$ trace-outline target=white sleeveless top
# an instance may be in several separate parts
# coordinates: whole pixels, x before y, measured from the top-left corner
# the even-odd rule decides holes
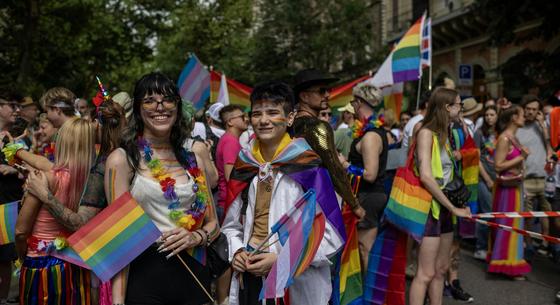
[[[170,211],[168,208],[169,202],[164,196],[159,183],[150,178],[143,176],[138,173],[136,173],[131,186],[130,191],[131,194],[150,217],[161,233],[177,228],[174,222],[168,216]],[[194,178],[187,173],[189,180],[187,183],[175,185],[175,191],[179,199],[179,210],[189,209],[192,203],[194,203],[196,196],[193,190]]]

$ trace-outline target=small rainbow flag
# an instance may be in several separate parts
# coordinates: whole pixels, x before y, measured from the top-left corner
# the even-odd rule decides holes
[[[325,217],[321,210],[317,211],[316,194],[314,190],[310,189],[295,203],[294,207],[281,217],[279,221],[271,228],[271,234],[278,233],[279,238],[282,248],[263,285],[260,295],[260,299],[271,299],[283,297],[287,288],[293,283],[293,279],[303,273],[310,264],[314,257],[324,236],[325,228]]]
[[[402,108],[403,96],[403,91],[404,83],[400,82],[401,83],[396,83],[391,86],[384,87],[382,90],[384,98],[384,109],[392,109],[395,115],[396,120],[399,120]]]
[[[423,25],[426,17],[425,14],[417,20],[401,39],[396,46],[383,63],[373,78],[366,81],[379,88],[380,88],[400,82],[418,80],[421,75],[421,51],[422,33]]]
[[[159,238],[161,234],[150,218],[138,204],[128,191],[122,195],[66,240],[73,249],[102,281],[108,281]]]
[[[15,241],[15,226],[18,215],[18,206],[19,200],[14,202],[8,203],[0,205],[0,221],[1,219],[0,228],[0,245],[8,244]]]
[[[357,226],[358,220],[347,204],[344,208],[343,216],[347,233],[347,241],[342,254],[341,262],[341,266],[339,274],[340,296],[340,305],[357,304],[355,303],[361,304],[363,290],[362,285],[362,277],[360,256],[359,252],[357,234]]]
[[[330,90],[329,103],[330,107],[342,107],[349,103],[353,99],[352,94],[352,88],[359,83],[369,78],[369,75],[365,75],[349,82],[335,87]]]
[[[210,74],[197,57],[194,54],[189,56],[188,60],[178,79],[177,84],[181,98],[192,102],[196,110],[202,109],[206,100],[210,97]]]
[[[228,92],[229,103],[243,106],[248,107],[250,106],[250,100],[249,98],[252,91],[252,88],[248,86],[229,78],[226,78],[227,90],[222,90]],[[211,83],[210,86],[210,96],[211,94],[210,102],[212,103],[216,102],[219,96],[220,92],[220,88],[222,80],[222,74],[216,71],[211,71],[210,74]]]

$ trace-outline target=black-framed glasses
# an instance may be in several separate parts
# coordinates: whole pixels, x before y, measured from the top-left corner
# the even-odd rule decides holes
[[[324,87],[320,87],[320,88],[313,90],[305,90],[305,92],[317,93],[321,95],[324,95],[329,92],[329,88]]]
[[[176,96],[165,96],[159,101],[153,97],[149,97],[142,100],[142,106],[144,110],[153,111],[155,111],[158,107],[161,104],[164,110],[175,110],[179,101],[180,98]]]
[[[3,105],[7,105],[11,107],[14,111],[21,108],[22,107],[18,104],[20,103],[14,102],[0,102],[0,105],[5,106]]]

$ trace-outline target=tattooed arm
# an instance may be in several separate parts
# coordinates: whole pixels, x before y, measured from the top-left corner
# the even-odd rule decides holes
[[[39,199],[56,220],[66,228],[71,231],[76,231],[100,211],[102,209],[86,206],[80,206],[77,212],[75,212],[65,206],[53,195],[48,186],[48,182],[45,174],[39,171],[36,174],[33,170],[29,175],[27,182],[28,191]]]
[[[113,202],[117,198],[129,190],[130,186],[130,182],[133,175],[132,169],[128,163],[125,151],[121,149],[117,149],[108,156],[106,163],[106,167],[104,182],[105,195],[109,204]],[[112,291],[112,300],[113,304],[124,304],[125,300],[128,270],[128,266],[111,279]]]

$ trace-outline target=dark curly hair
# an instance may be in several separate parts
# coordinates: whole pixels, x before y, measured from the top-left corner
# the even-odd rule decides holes
[[[191,127],[187,126],[183,117],[182,110],[182,103],[178,89],[173,81],[163,74],[158,72],[153,72],[143,76],[136,82],[133,94],[133,111],[128,123],[128,128],[124,130],[121,146],[128,154],[129,163],[134,170],[138,170],[140,162],[140,153],[137,144],[138,136],[142,135],[144,128],[144,124],[141,117],[141,109],[142,99],[147,95],[158,94],[177,97],[177,116],[171,130],[170,139],[170,143],[176,158],[181,165],[187,166],[186,156],[184,154],[183,144],[189,135]]]

